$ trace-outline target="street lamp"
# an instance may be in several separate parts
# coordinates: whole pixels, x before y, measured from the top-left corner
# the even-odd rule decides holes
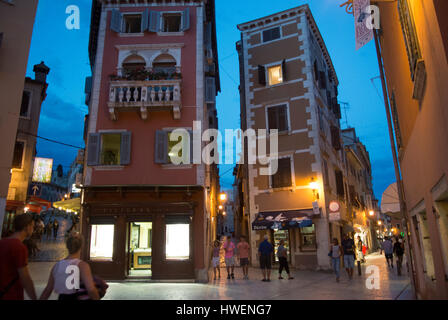
[[[309,188],[313,191],[313,195],[317,198],[315,199],[319,199],[319,193],[317,191],[319,186],[317,182],[314,180],[314,176],[312,179],[311,177],[311,182],[309,184]]]
[[[382,225],[382,221],[380,220],[377,222],[380,227]]]
[[[227,197],[226,193],[220,193],[219,196],[219,200],[224,202],[225,200],[226,202]]]
[[[222,204],[221,206],[220,204],[218,207],[219,210],[222,210],[223,208]]]
[[[374,211],[372,210],[369,211],[369,216],[372,217],[374,216]]]

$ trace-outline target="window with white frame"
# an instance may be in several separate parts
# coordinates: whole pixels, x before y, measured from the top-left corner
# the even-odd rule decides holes
[[[270,85],[274,85],[278,84],[283,83],[283,78],[282,65],[278,65],[274,66],[268,67],[268,84]]]
[[[278,168],[277,172],[273,175],[269,176],[271,177],[271,188],[276,188],[291,187],[292,185],[292,177],[291,158],[289,157],[284,157],[286,158],[282,158],[278,159]]]
[[[179,32],[183,30],[181,30],[182,22],[182,14],[181,12],[178,12],[174,13],[163,13],[162,16],[162,32]]]
[[[284,132],[289,130],[288,117],[288,108],[286,104],[281,104],[283,105],[271,106],[267,108],[268,128],[269,130],[273,129],[277,129],[279,133],[280,132]]]
[[[123,22],[122,31],[124,33],[138,33],[142,32],[142,15],[140,14],[123,14],[122,24]]]

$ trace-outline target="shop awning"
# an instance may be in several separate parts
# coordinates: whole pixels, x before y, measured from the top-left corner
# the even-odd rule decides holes
[[[54,202],[52,207],[63,210],[68,211],[68,210],[78,212],[80,211],[80,206],[81,206],[80,202],[80,198],[75,198],[71,199],[62,201]]]
[[[304,209],[300,210],[279,211],[269,212],[260,212],[252,223],[252,230],[280,229],[299,228],[303,227],[312,226],[312,217],[317,217],[320,215],[314,215],[313,209]]]

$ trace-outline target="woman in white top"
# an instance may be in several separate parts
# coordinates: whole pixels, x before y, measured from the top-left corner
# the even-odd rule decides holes
[[[100,299],[99,294],[94,282],[90,267],[88,264],[80,259],[82,243],[82,238],[77,232],[69,236],[66,243],[69,255],[64,259],[55,264],[51,271],[47,285],[40,297],[41,300],[47,300],[50,296],[53,290],[59,295],[59,300],[78,300],[80,284],[83,283],[91,300],[96,300]]]
[[[343,254],[343,252],[341,246],[340,246],[337,238],[334,238],[333,240],[332,247],[331,245],[329,256],[331,257],[332,261],[332,265],[336,275],[336,282],[339,282],[340,274],[340,258]]]

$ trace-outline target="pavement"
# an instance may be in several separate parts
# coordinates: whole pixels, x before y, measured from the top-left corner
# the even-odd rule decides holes
[[[110,286],[104,299],[109,300],[245,300],[367,300],[375,299],[396,300],[413,300],[409,277],[404,266],[403,276],[398,276],[395,269],[388,268],[384,256],[377,253],[366,256],[366,263],[362,265],[362,275],[358,277],[356,265],[353,279],[349,280],[345,270],[341,270],[341,278],[339,284],[335,280],[335,276],[329,272],[290,270],[294,280],[278,280],[278,270],[272,269],[271,282],[261,282],[262,277],[260,269],[249,268],[249,280],[242,280],[242,268],[235,268],[235,280],[227,280],[226,270],[221,268],[221,279],[204,284],[198,283],[164,283],[148,281],[133,282],[127,281],[107,282]],[[29,267],[36,287],[36,291],[38,295],[42,292],[46,284],[50,270],[54,263],[48,262],[32,262]],[[379,273],[378,281],[379,287],[369,289],[366,284],[370,275],[366,275],[367,266],[376,266]],[[213,279],[213,271],[209,270],[209,276]],[[53,293],[50,299],[56,299],[57,295]]]

